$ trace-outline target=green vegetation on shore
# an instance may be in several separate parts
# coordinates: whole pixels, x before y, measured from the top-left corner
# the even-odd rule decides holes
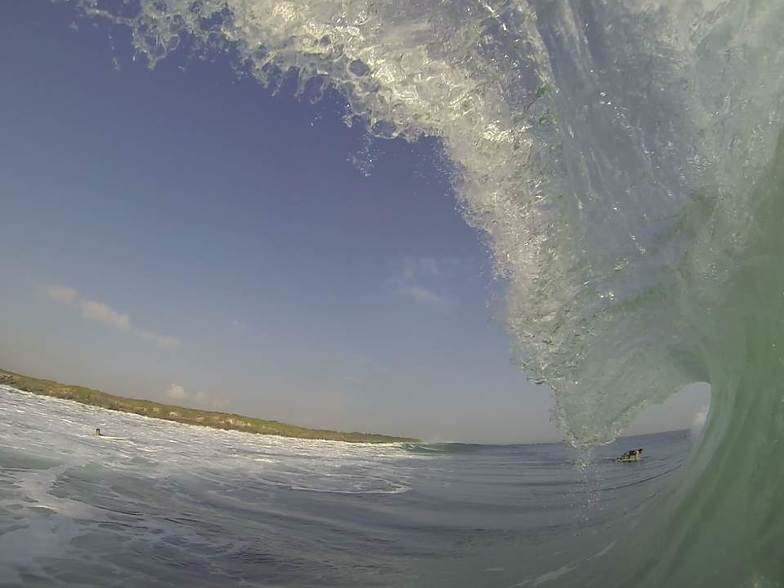
[[[0,383],[17,389],[45,396],[76,401],[83,404],[102,408],[195,425],[260,434],[309,439],[333,440],[357,443],[385,443],[418,441],[416,439],[355,432],[347,433],[328,430],[317,430],[281,423],[277,421],[265,420],[222,412],[204,411],[150,401],[125,398],[88,388],[61,384],[57,382],[26,376],[0,369]]]

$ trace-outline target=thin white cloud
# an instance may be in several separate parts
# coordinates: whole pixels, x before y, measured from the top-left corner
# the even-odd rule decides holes
[[[388,281],[392,288],[397,294],[419,303],[430,304],[440,304],[446,301],[443,296],[437,293],[431,284],[444,276],[444,272],[439,261],[433,258],[426,257],[417,259],[411,258],[404,260],[400,273]]]
[[[72,288],[61,286],[50,286],[47,291],[50,299],[55,302],[63,304],[69,304],[75,302],[79,296],[78,291]]]
[[[108,326],[124,331],[131,331],[131,320],[128,314],[117,311],[107,304],[102,302],[81,298],[79,292],[73,288],[58,285],[47,287],[47,293],[51,301],[59,304],[72,305],[78,305],[84,318],[90,320],[102,323]],[[135,333],[143,339],[153,343],[162,350],[176,350],[181,344],[177,338],[148,331],[133,329]]]
[[[194,394],[188,394],[181,400],[188,400],[191,404],[205,409],[214,410],[223,410],[226,406],[226,402],[215,397],[203,391],[200,391]]]
[[[180,402],[187,400],[189,398],[189,394],[182,385],[172,384],[166,392],[166,397],[170,400]]]
[[[175,350],[180,346],[180,342],[177,338],[146,331],[139,331],[139,335],[144,339],[152,342],[159,348],[165,350]]]
[[[180,342],[177,338],[169,336],[165,336],[159,335],[156,339],[156,345],[160,348],[166,350],[172,350],[176,349],[180,346]]]
[[[128,330],[130,327],[130,319],[129,315],[118,312],[107,305],[101,302],[86,300],[81,300],[80,303],[83,317],[88,319],[97,321],[122,330]]]
[[[166,391],[165,395],[168,400],[174,402],[189,402],[190,404],[205,407],[215,407],[220,404],[208,394],[202,391],[193,394],[188,392],[183,385],[175,384],[171,384]]]
[[[417,302],[436,304],[443,302],[443,298],[436,293],[422,286],[415,284],[411,284],[409,285],[401,285],[398,290],[400,293]]]
[[[408,260],[408,265],[413,268],[413,269],[416,274],[428,276],[438,276],[442,275],[441,263],[434,258],[426,257],[413,260]]]

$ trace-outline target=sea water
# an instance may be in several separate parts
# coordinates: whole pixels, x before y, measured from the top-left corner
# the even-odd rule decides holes
[[[115,412],[0,387],[0,585],[132,586],[209,585],[282,586],[480,586],[543,585],[569,575],[579,579],[581,556],[569,551],[573,544],[622,519],[629,526],[646,504],[669,485],[688,456],[692,435],[685,431],[633,438],[585,455],[562,444],[491,446],[456,444],[407,444],[377,445],[293,439],[210,429]],[[589,555],[611,562],[615,556],[615,542],[597,543],[591,538]],[[611,457],[641,445],[647,455],[641,463],[616,464]],[[107,437],[94,436],[98,425]]]

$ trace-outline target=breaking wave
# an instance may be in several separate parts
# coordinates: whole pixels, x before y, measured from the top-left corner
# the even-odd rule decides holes
[[[462,0],[447,3],[428,0],[139,0],[132,2],[73,0],[84,15],[131,28],[135,49],[153,65],[173,50],[230,52],[241,70],[272,89],[295,75],[299,93],[315,98],[327,89],[339,91],[349,104],[348,123],[362,122],[374,137],[437,137],[452,167],[454,191],[467,221],[484,235],[499,272],[508,282],[508,328],[520,350],[522,367],[553,387],[561,427],[576,446],[612,440],[641,408],[696,380],[711,383],[713,398],[707,430],[679,487],[652,507],[649,524],[632,531],[616,568],[587,572],[583,579],[604,586],[753,586],[782,585],[784,528],[781,514],[784,467],[775,456],[784,426],[782,386],[784,367],[784,270],[779,261],[784,245],[779,224],[784,215],[784,147],[780,143],[784,89],[784,1],[772,0]]]

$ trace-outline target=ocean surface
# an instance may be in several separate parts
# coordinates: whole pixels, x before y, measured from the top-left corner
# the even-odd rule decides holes
[[[613,524],[632,525],[649,502],[670,486],[689,454],[692,437],[686,431],[632,438],[582,454],[562,444],[491,446],[453,444],[365,445],[292,439],[215,430],[130,415],[39,396],[0,386],[0,586],[219,586],[559,586],[567,579],[580,586],[582,560],[591,557],[611,563],[618,545],[611,537]],[[646,449],[641,463],[617,464],[611,458],[637,445]],[[95,437],[94,427],[100,427],[107,438]]]

